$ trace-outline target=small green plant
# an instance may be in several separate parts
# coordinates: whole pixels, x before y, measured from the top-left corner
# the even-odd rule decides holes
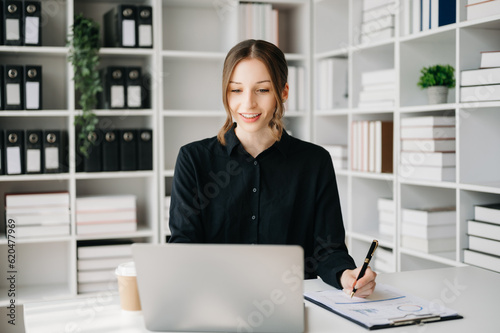
[[[74,74],[75,89],[80,93],[79,104],[82,108],[82,114],[75,116],[75,126],[80,130],[77,139],[77,146],[80,152],[86,157],[88,157],[89,149],[93,143],[89,139],[89,134],[94,131],[98,121],[97,117],[93,111],[97,104],[97,93],[102,91],[102,87],[98,69],[97,68],[100,61],[99,55],[100,43],[100,29],[99,24],[94,21],[80,14],[75,16],[74,23],[72,27],[72,34],[68,43],[70,49],[69,54],[68,61],[72,63]]]
[[[417,84],[417,85],[423,89],[433,86],[444,86],[450,88],[455,88],[454,68],[450,65],[435,65],[433,66],[425,67],[421,69],[421,75]]]

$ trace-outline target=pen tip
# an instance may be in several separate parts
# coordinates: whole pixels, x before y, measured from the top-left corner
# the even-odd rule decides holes
[[[355,292],[354,291],[352,292],[351,293],[350,297],[352,298],[353,297]]]

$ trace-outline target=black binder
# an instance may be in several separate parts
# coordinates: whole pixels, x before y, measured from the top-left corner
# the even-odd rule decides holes
[[[120,170],[125,171],[137,170],[137,130],[133,129],[121,129],[120,132]]]
[[[4,131],[0,129],[0,175],[2,175],[5,173],[4,160],[5,162],[4,151]]]
[[[126,67],[126,89],[127,103],[127,107],[133,109],[138,109],[143,107],[144,93],[143,93],[141,67]]]
[[[87,172],[99,172],[102,170],[101,161],[101,153],[102,131],[96,129],[88,135],[88,140],[93,144],[89,148],[88,153],[88,157],[83,157],[84,171]]]
[[[137,166],[138,164],[138,170],[153,170],[153,141],[152,130],[148,129],[140,129],[138,135],[138,161]]]
[[[24,69],[25,99],[25,110],[42,110],[42,66],[26,65]]]
[[[0,64],[0,110],[3,110],[4,108],[4,65],[2,64]],[[1,23],[0,25],[1,27]]]
[[[120,133],[116,130],[107,130],[103,132],[102,149],[102,171],[120,171],[119,148],[119,137]]]
[[[25,170],[27,174],[34,173],[42,173],[43,148],[42,146],[43,134],[42,130],[26,130],[25,137]]]
[[[22,13],[22,1],[5,0],[4,5],[3,13],[4,31],[4,45],[13,45],[18,46],[22,45],[23,28]]]
[[[23,44],[27,46],[41,46],[41,5],[40,1],[24,1],[24,19],[23,17],[24,25],[24,33]]]
[[[5,174],[9,175],[22,174],[24,173],[24,130],[6,130],[4,139],[5,145]]]
[[[121,67],[110,66],[101,70],[101,77],[104,91],[98,94],[99,108],[104,109],[122,109],[126,107],[125,68]]]
[[[24,110],[23,75],[23,66],[13,65],[6,65],[4,71],[4,82],[5,110]]]
[[[152,7],[150,6],[142,5],[137,7],[137,46],[143,48],[153,48],[153,36],[152,19],[153,15],[152,14]]]
[[[104,14],[104,47],[136,47],[137,43],[136,34],[137,12],[137,8],[132,5],[118,5]]]
[[[43,154],[44,158],[43,163],[43,173],[59,173],[67,171],[67,162],[65,158],[66,148],[66,132],[59,130],[43,130]]]
[[[4,43],[4,18],[3,14],[4,6],[3,0],[0,0],[0,19],[2,20],[0,24],[0,45],[3,45]],[[1,90],[1,86],[0,84],[0,88]]]

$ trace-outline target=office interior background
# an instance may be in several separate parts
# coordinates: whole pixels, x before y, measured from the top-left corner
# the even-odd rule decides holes
[[[293,136],[325,146],[331,152],[335,167],[349,250],[359,265],[373,239],[381,243],[373,264],[375,271],[392,272],[472,264],[498,271],[499,210],[480,206],[500,202],[500,128],[499,58],[500,43],[500,10],[490,4],[475,4],[469,0],[438,1],[402,0],[276,0],[256,3],[227,0],[172,0],[126,1],[42,0],[39,21],[41,37],[39,45],[0,45],[0,63],[5,66],[42,66],[40,110],[28,109],[28,96],[23,110],[0,110],[0,128],[4,133],[3,161],[13,157],[7,153],[8,131],[41,131],[41,136],[55,132],[68,139],[58,147],[62,159],[69,155],[68,168],[49,172],[9,174],[5,163],[0,180],[0,195],[59,192],[56,204],[65,206],[67,218],[55,227],[55,223],[41,224],[21,235],[23,226],[16,226],[20,236],[15,239],[17,282],[17,302],[64,298],[115,287],[112,266],[131,257],[128,249],[120,253],[92,251],[92,246],[135,242],[164,243],[168,240],[168,204],[177,152],[184,143],[216,135],[225,118],[220,89],[223,60],[228,50],[240,40],[250,38],[274,40],[285,53],[290,67],[291,95],[285,116],[286,128]],[[151,6],[151,45],[128,47],[104,46],[99,50],[100,68],[121,67],[127,74],[130,68],[141,69],[141,103],[130,101],[121,105],[103,104],[95,110],[102,136],[111,131],[119,136],[131,130],[137,139],[148,133],[152,141],[149,167],[117,165],[114,172],[100,166],[87,172],[76,148],[75,118],[82,113],[68,57],[67,39],[77,13],[99,22],[103,41],[106,24],[105,13],[125,5]],[[439,64],[454,66],[456,82],[443,103],[429,104],[427,91],[417,86],[422,68]],[[0,228],[0,260],[3,273],[9,264],[8,211],[19,206],[35,215],[52,199],[45,197],[13,196],[0,210],[6,221]],[[87,206],[95,206],[115,205],[129,221],[115,229],[105,225],[93,230],[79,215]],[[7,306],[9,281],[0,278],[0,306]],[[148,29],[137,32],[137,39],[147,33]],[[462,77],[465,70],[476,79]],[[3,0],[4,15],[9,1]],[[476,71],[491,66],[490,72]],[[133,212],[122,209],[135,205]]]

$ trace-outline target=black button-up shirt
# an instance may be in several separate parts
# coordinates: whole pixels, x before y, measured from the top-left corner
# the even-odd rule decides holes
[[[215,137],[191,143],[181,148],[176,162],[171,198],[170,218],[171,242],[214,243],[285,244],[302,245],[305,256],[305,278],[313,278],[318,275],[328,283],[340,289],[339,276],[345,269],[354,269],[355,265],[345,246],[345,235],[336,180],[331,157],[327,151],[316,145],[291,137],[284,131],[281,140],[254,158],[245,151],[234,131],[235,125],[226,135],[226,146],[221,145]]]

